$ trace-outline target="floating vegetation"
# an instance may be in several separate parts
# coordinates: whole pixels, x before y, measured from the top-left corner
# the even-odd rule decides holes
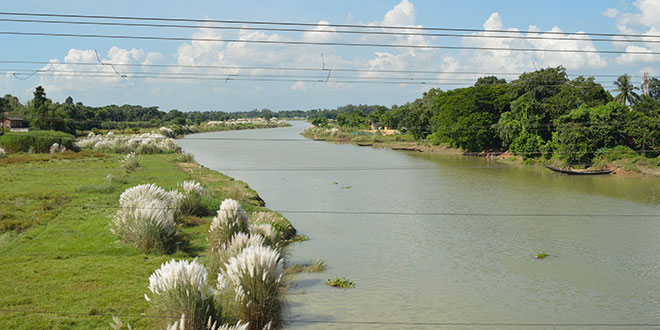
[[[340,188],[345,189],[349,189],[353,188],[349,185],[350,186],[343,186]]]
[[[336,185],[339,183],[337,181],[333,181],[332,185],[333,184]]]
[[[294,243],[292,242],[297,242],[299,243],[307,241],[311,240],[310,239],[310,237],[302,234],[299,234],[289,240],[289,242]]]
[[[343,277],[341,278],[328,279],[327,283],[326,284],[332,287],[343,288],[354,288],[355,286],[354,282]]]
[[[542,253],[535,254],[534,257],[537,259],[543,259],[549,256],[550,256],[550,255],[544,252],[540,252]]]
[[[315,262],[311,263],[306,263],[292,264],[285,267],[286,273],[289,274],[294,274],[306,272],[309,273],[320,273],[324,272],[327,268],[326,262],[318,258]]]

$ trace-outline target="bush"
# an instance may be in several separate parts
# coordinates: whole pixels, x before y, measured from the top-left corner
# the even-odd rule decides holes
[[[222,270],[226,269],[226,265],[232,257],[236,257],[243,249],[249,246],[263,246],[265,245],[263,236],[257,235],[253,235],[240,232],[233,235],[228,244],[223,244],[218,247],[212,247],[208,253],[208,263],[210,270],[211,268],[212,275],[217,275]]]
[[[5,152],[4,148],[0,147],[0,158],[6,158],[8,157],[6,152]]]
[[[217,287],[221,290],[229,289],[229,296],[226,302],[226,310],[235,319],[246,321],[249,323],[248,329],[261,329],[267,326],[279,327],[282,322],[282,304],[279,295],[283,282],[284,273],[281,256],[278,252],[269,247],[259,246],[250,246],[243,249],[237,256],[230,259],[225,270],[220,270]]]
[[[630,148],[626,146],[617,146],[612,148],[601,148],[596,151],[594,156],[594,160],[605,160],[611,162],[622,159],[634,159],[640,156],[640,155]]]
[[[205,195],[205,191],[201,184],[193,180],[194,181],[185,181],[179,185],[184,191],[180,206],[180,212],[184,214],[201,216],[205,216],[208,214],[207,209],[205,205],[202,200]]]
[[[151,184],[146,184],[127,189],[120,195],[120,208],[113,219],[111,232],[119,237],[121,241],[134,246],[147,253],[156,252],[171,252],[174,248],[175,243],[179,233],[174,220],[175,212],[170,194],[161,188]]]
[[[179,154],[176,160],[177,162],[181,162],[188,163],[194,162],[194,157],[191,153],[183,152]]]
[[[183,260],[179,261],[172,260],[164,264],[150,276],[148,289],[152,292],[151,298],[145,294],[145,298],[154,308],[156,315],[176,318],[181,316],[178,327],[182,329],[205,329],[208,321],[217,320],[221,308],[214,303],[216,296],[214,289],[208,285],[207,276],[207,270],[195,260],[191,262]]]
[[[3,147],[7,151],[12,153],[21,152],[28,152],[31,150],[37,153],[49,153],[52,145],[56,143],[60,146],[70,150],[74,149],[74,136],[66,133],[55,131],[31,131],[29,132],[10,132],[6,133],[0,137],[0,147]]]
[[[127,172],[132,172],[140,168],[141,164],[139,163],[140,157],[136,156],[137,155],[133,152],[132,152],[128,154],[121,160],[122,165],[120,166]]]
[[[225,199],[222,203],[216,215],[213,219],[209,231],[209,239],[211,246],[211,248],[217,250],[230,243],[232,237],[237,233],[249,233],[248,218],[247,214],[245,213],[238,202],[232,199]]]

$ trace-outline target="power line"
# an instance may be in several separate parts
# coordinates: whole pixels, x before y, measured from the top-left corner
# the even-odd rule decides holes
[[[431,74],[468,75],[485,75],[508,76],[518,76],[526,72],[495,72],[473,71],[445,71],[423,70],[398,70],[376,69],[331,68],[324,69],[320,68],[302,67],[283,67],[261,66],[246,66],[224,65],[192,65],[170,64],[149,64],[127,63],[118,63],[104,62],[116,66],[139,67],[179,68],[210,69],[254,70],[296,71],[313,71],[324,72],[328,70],[339,72],[381,73]],[[11,64],[41,64],[46,65],[50,64],[54,66],[64,65],[98,66],[99,62],[63,62],[63,63],[48,61],[3,60],[0,60],[0,63]],[[617,78],[621,75],[611,74],[601,74],[580,73],[576,74],[568,74],[568,76],[575,77],[580,76],[603,77]],[[642,75],[628,75],[631,77],[642,78]]]
[[[26,75],[26,78],[16,77],[23,80],[35,75],[51,77],[102,78],[150,79],[155,80],[196,80],[203,81],[207,80],[214,81],[250,81],[273,82],[292,82],[325,83],[376,84],[417,85],[428,85],[468,87],[473,86],[473,83],[466,83],[467,81],[471,82],[475,79],[456,78],[448,79],[425,77],[389,77],[367,76],[337,76],[333,77],[321,76],[253,74],[220,74],[186,73],[146,72],[119,73],[95,71],[54,70],[48,69],[31,71],[23,69],[5,69],[1,74]],[[598,85],[578,86],[571,86],[578,89],[600,88],[609,83],[593,81]],[[522,85],[531,87],[550,86],[559,86],[563,84],[523,84],[509,83],[508,86]],[[31,73],[16,73],[28,71]]]
[[[660,55],[660,52],[650,51],[604,50],[579,49],[531,48],[521,48],[461,46],[424,45],[370,43],[328,42],[295,41],[275,40],[230,39],[220,38],[169,37],[157,36],[120,35],[98,34],[60,33],[6,31],[0,31],[0,35],[34,36],[53,37],[71,37],[86,38],[119,39],[154,40],[167,41],[190,41],[213,42],[242,43],[248,43],[278,45],[299,45],[332,46],[371,47],[396,48],[427,49],[460,50],[503,51],[532,52],[569,53],[612,54],[643,55]]]
[[[255,27],[241,26],[224,26],[165,24],[140,23],[101,22],[79,21],[51,20],[25,19],[12,19],[0,18],[0,22],[27,23],[54,24],[87,25],[112,26],[143,27],[170,28],[180,28],[203,29],[257,31],[284,32],[291,32],[314,33],[373,35],[402,36],[454,37],[469,38],[504,39],[541,40],[596,42],[646,43],[660,43],[660,40],[642,39],[603,39],[597,38],[591,39],[587,39],[588,35],[582,34],[575,34],[581,38],[532,36],[516,34],[512,35],[469,34],[430,33],[410,32],[400,32],[365,30],[361,31],[357,30],[328,30],[318,29],[282,28]],[[320,27],[325,25],[321,23]]]
[[[521,34],[573,35],[584,36],[630,37],[647,38],[660,38],[660,35],[640,34],[606,33],[584,32],[568,32],[548,31],[518,30],[488,29],[455,28],[437,27],[404,26],[378,25],[340,24],[323,24],[313,23],[266,21],[232,20],[198,19],[182,18],[147,17],[127,16],[91,15],[67,14],[45,13],[10,12],[0,12],[0,15],[9,16],[57,17],[66,18],[103,19],[152,21],[175,22],[212,23],[235,24],[270,25],[298,26],[317,27],[321,26],[328,27],[350,28],[398,30],[439,31],[466,32],[500,33]]]

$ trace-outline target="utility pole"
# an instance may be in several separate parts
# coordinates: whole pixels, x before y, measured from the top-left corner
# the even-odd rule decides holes
[[[649,74],[650,73],[646,72],[643,74],[642,93],[643,95],[648,96],[649,94],[649,89],[650,83]]]

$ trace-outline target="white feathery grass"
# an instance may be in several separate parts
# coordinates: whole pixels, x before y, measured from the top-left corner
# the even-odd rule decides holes
[[[127,189],[120,196],[119,202],[120,208],[113,218],[111,232],[116,235],[124,242],[132,245],[146,252],[157,251],[163,252],[170,250],[178,235],[178,230],[175,223],[172,198],[165,190],[153,184],[144,184]]]
[[[200,183],[193,180],[189,181],[185,181],[181,184],[180,185],[183,189],[186,194],[190,194],[195,193],[200,195],[204,195],[205,191],[203,187],[202,187]]]
[[[249,230],[252,235],[262,236],[266,244],[271,246],[277,248],[281,245],[282,241],[281,233],[277,230],[270,224],[263,223],[261,224],[250,224]]]
[[[158,129],[158,133],[162,135],[170,138],[174,138],[175,136],[173,130],[167,127],[161,127]]]
[[[115,152],[122,153],[135,152],[139,154],[164,153],[169,152],[178,152],[180,149],[172,138],[155,132],[137,135],[117,136],[109,134],[105,136],[91,133],[86,137],[77,141],[76,145],[81,148],[86,148],[101,151],[109,150]]]
[[[182,193],[177,190],[170,190],[168,193],[170,197],[171,201],[171,207],[174,213],[176,219],[180,214],[184,201],[184,200],[186,196]]]
[[[181,260],[171,260],[165,263],[150,276],[148,289],[152,292],[151,298],[145,294],[145,299],[162,315],[181,318],[175,324],[168,325],[167,329],[203,329],[209,320],[217,319],[219,312],[215,310],[214,303],[217,292],[208,284],[206,268],[195,260],[191,261]]]
[[[206,330],[247,330],[249,324],[238,321],[236,325],[227,325],[229,324],[222,325],[218,325],[216,320],[214,323],[210,317],[207,324],[203,329]],[[180,319],[168,325],[164,330],[187,330],[184,328],[185,320],[185,314],[182,314]]]
[[[212,221],[209,232],[209,240],[214,244],[218,244],[213,247],[218,248],[222,246],[222,244],[227,244],[235,233],[241,232],[245,233],[249,233],[248,221],[248,217],[238,201],[231,199],[225,199],[222,203],[216,215]]]
[[[155,295],[160,295],[168,291],[174,290],[178,288],[187,287],[195,289],[204,299],[209,298],[214,298],[215,294],[213,290],[207,283],[207,271],[204,266],[195,260],[191,261],[183,260],[177,261],[173,259],[164,263],[150,276],[148,289]]]
[[[233,293],[233,304],[235,316],[239,319],[248,321],[253,329],[260,329],[271,322],[277,326],[281,321],[282,306],[279,297],[279,290],[283,283],[284,271],[280,253],[270,247],[264,246],[247,246],[235,257],[231,257],[225,269],[221,269],[218,279],[217,289],[222,290],[227,289]]]
[[[63,152],[67,150],[66,147],[57,143],[54,143],[50,146],[49,151],[52,154],[60,153]]]
[[[0,158],[6,158],[8,157],[6,151],[5,152],[4,148],[0,147]]]

